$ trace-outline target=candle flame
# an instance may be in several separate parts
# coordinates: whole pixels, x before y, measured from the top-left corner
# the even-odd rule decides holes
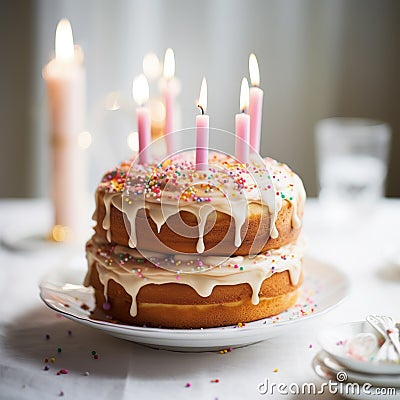
[[[204,76],[202,81],[199,98],[197,106],[201,109],[203,115],[204,113],[205,115],[207,108],[207,85],[205,77]]]
[[[164,77],[167,79],[171,79],[174,77],[175,73],[175,60],[174,53],[172,49],[173,48],[168,48],[165,53],[164,62]]]
[[[55,53],[56,59],[63,61],[70,61],[74,59],[74,47],[72,29],[70,23],[67,19],[61,19],[58,24],[56,29],[55,42]]]
[[[144,56],[143,63],[143,71],[145,75],[149,80],[153,80],[160,76],[161,72],[161,67],[160,62],[158,56],[154,53],[149,53]]]
[[[257,59],[254,53],[251,53],[249,59],[249,69],[251,84],[254,86],[259,86],[260,82],[260,77],[259,68],[258,64]]]
[[[141,106],[148,100],[149,96],[149,85],[147,80],[143,73],[141,74],[135,78],[133,82],[132,89],[133,98],[136,103]]]
[[[249,87],[248,83],[247,78],[243,78],[242,81],[241,85],[240,100],[240,109],[242,112],[246,112],[248,108],[249,104]]]
[[[69,228],[66,226],[59,225],[55,225],[52,230],[51,235],[51,237],[54,241],[59,242],[64,242],[69,238],[70,234],[70,228]]]

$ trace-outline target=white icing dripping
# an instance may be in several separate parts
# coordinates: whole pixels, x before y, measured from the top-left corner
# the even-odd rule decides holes
[[[137,244],[136,224],[136,220],[137,212],[145,206],[144,202],[138,201],[136,201],[131,204],[124,206],[126,207],[123,211],[128,219],[130,227],[129,238],[129,245],[131,248],[135,248]]]
[[[197,252],[201,254],[203,253],[205,249],[204,240],[204,231],[208,216],[213,212],[214,212],[214,208],[210,205],[206,204],[201,207],[197,216],[198,226],[198,241],[196,247]]]
[[[163,204],[161,205],[152,203],[148,203],[148,208],[151,220],[153,220],[157,227],[157,231],[159,234],[163,225],[167,221],[169,217],[174,215],[179,212],[177,205],[173,205]]]
[[[278,229],[277,231],[276,223],[277,217],[282,207],[283,201],[282,203],[282,199],[280,196],[276,196],[275,206],[274,208],[273,217],[271,223],[271,227],[270,236],[273,240],[274,239],[278,238],[279,234]]]
[[[248,208],[248,204],[247,201],[241,201],[238,205],[234,204],[232,207],[232,214],[231,214],[235,222],[235,236],[234,243],[236,247],[240,247],[241,243],[242,243],[241,234],[241,229],[246,220]]]
[[[294,178],[296,182],[297,194],[296,198],[295,198],[292,202],[294,209],[292,215],[292,226],[296,229],[300,228],[302,223],[302,222],[299,215],[299,203],[302,207],[304,205],[306,198],[306,193],[303,185],[300,179],[296,174]]]
[[[293,228],[297,229],[301,227],[301,221],[298,215],[298,205],[297,201],[293,202],[292,201],[293,209],[294,207],[292,214],[291,221]]]
[[[111,216],[111,205],[114,199],[116,198],[120,198],[122,194],[118,193],[108,193],[104,195],[105,216],[102,223],[102,227],[106,230],[106,236],[108,241],[111,242],[111,226],[110,222]]]

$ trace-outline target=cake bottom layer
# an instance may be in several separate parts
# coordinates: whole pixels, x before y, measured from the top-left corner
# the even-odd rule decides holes
[[[106,243],[95,235],[87,244],[88,271],[85,281],[85,286],[92,286],[95,290],[97,308],[103,308],[110,318],[124,323],[157,327],[182,328],[203,328],[229,325],[257,320],[278,314],[293,305],[302,282],[302,257],[304,249],[302,241],[289,244],[278,249],[254,256],[221,257],[184,255],[176,256],[152,253],[147,259],[135,249]]]
[[[94,287],[97,307],[102,308],[105,302],[108,308],[106,312],[111,319],[130,324],[154,327],[177,328],[203,328],[230,325],[258,320],[278,314],[295,304],[298,294],[298,290],[302,282],[302,274],[295,286],[291,282],[288,271],[273,274],[263,281],[259,295],[259,304],[252,304],[251,287],[247,284],[215,286],[211,295],[205,298],[198,295],[196,291],[187,285],[175,283],[168,283],[160,285],[151,284],[142,287],[137,296],[137,314],[133,317],[130,312],[132,303],[132,298],[121,285],[110,279],[108,283],[105,297],[105,289],[99,278],[98,269],[93,267],[87,281]]]

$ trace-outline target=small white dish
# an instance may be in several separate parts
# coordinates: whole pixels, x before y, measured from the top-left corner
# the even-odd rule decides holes
[[[337,305],[349,294],[349,281],[345,274],[331,265],[312,259],[304,259],[304,273],[305,277],[297,304],[288,310],[277,316],[249,323],[242,327],[235,326],[201,329],[176,329],[152,328],[119,324],[92,318],[91,312],[95,307],[93,289],[84,287],[80,284],[83,280],[82,272],[75,271],[75,277],[71,276],[72,270],[68,268],[68,275],[66,269],[54,271],[53,275],[40,284],[40,295],[45,304],[55,311],[75,321],[120,338],[158,348],[181,351],[211,351],[244,346],[268,339],[289,331],[294,323],[301,323],[325,313]]]
[[[350,370],[372,374],[400,374],[400,364],[386,363],[375,363],[372,361],[365,361],[359,360],[348,355],[346,349],[346,342],[350,339],[361,333],[374,333],[378,338],[382,338],[377,331],[366,321],[359,321],[355,322],[341,324],[323,331],[319,336],[318,340],[322,348],[342,365]],[[396,378],[400,381],[400,377]]]
[[[313,358],[312,366],[317,375],[324,379],[327,379],[337,383],[338,394],[340,394],[346,397],[358,399],[370,398],[375,398],[374,395],[376,388],[395,388],[397,394],[389,396],[392,399],[400,399],[400,375],[384,375],[366,374],[347,370],[344,366],[340,364],[326,352],[322,350]],[[355,393],[354,389],[357,385],[359,389],[359,393]]]

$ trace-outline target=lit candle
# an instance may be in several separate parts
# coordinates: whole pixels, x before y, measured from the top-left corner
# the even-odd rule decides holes
[[[201,115],[196,115],[196,170],[206,170],[208,163],[209,132],[209,116],[205,114],[207,109],[207,85],[206,80],[207,79],[203,78],[201,86],[199,99],[198,102],[198,106],[201,111]]]
[[[258,153],[260,152],[261,128],[262,118],[263,96],[263,90],[259,88],[260,80],[260,76],[258,64],[255,54],[251,54],[249,58],[249,66],[250,78],[252,86],[250,89],[250,100],[249,104],[250,126],[250,143],[252,148]]]
[[[134,100],[139,106],[136,110],[138,131],[139,147],[139,163],[144,164],[150,163],[151,159],[150,149],[149,146],[151,142],[150,110],[144,106],[149,97],[149,87],[148,82],[145,76],[142,74],[134,79],[132,88],[132,92]]]
[[[84,155],[83,151],[79,146],[80,134],[83,130],[85,109],[85,71],[82,64],[83,54],[74,47],[71,25],[68,20],[62,19],[57,26],[55,38],[55,57],[43,68],[43,77],[47,85],[51,133],[51,154],[52,158],[51,177],[51,189],[55,216],[54,224],[68,233],[66,237],[60,240],[79,241],[82,237],[85,207],[83,207],[85,200],[85,182]],[[56,241],[58,236],[52,235]]]
[[[250,117],[247,113],[248,106],[249,102],[249,87],[247,79],[243,78],[241,85],[240,100],[240,107],[241,113],[236,115],[235,126],[236,137],[235,150],[235,155],[237,160],[243,164],[248,163],[249,159],[249,150],[250,128]]]
[[[164,61],[164,77],[166,82],[164,91],[165,111],[165,124],[164,131],[166,140],[167,150],[167,155],[170,156],[174,152],[174,148],[173,137],[169,134],[174,131],[174,103],[175,97],[173,81],[175,72],[175,60],[173,51],[170,47],[166,51]]]

